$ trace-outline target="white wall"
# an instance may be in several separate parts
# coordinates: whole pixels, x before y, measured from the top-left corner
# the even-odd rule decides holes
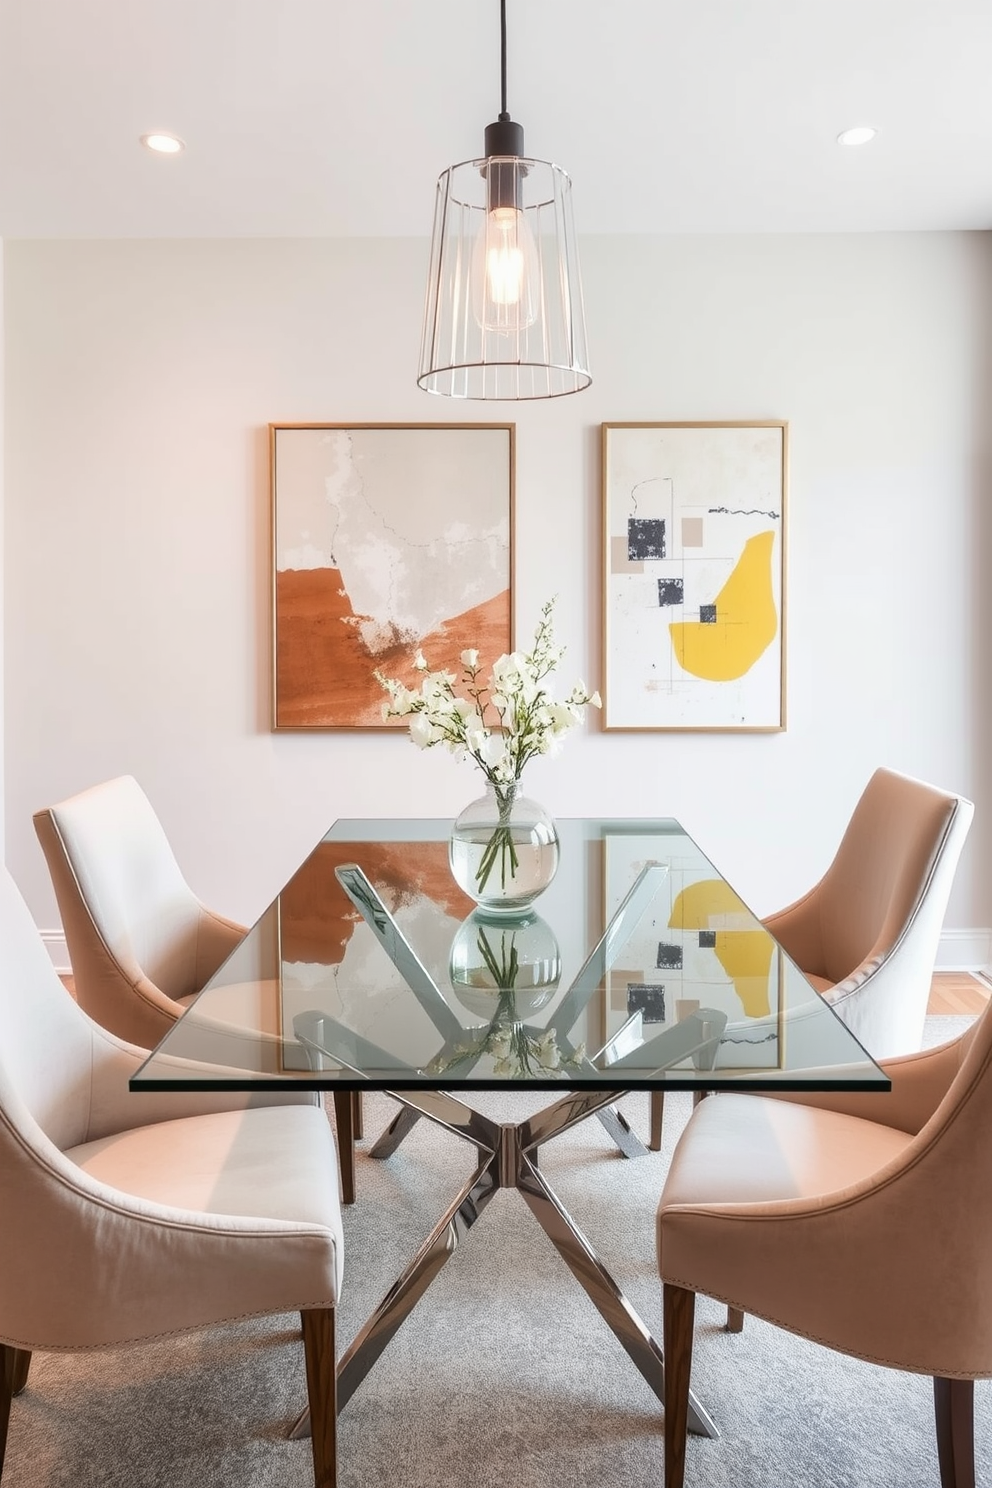
[[[4,780],[4,742],[3,635],[3,581],[4,565],[3,561],[4,541],[4,464],[3,455],[4,447],[5,379],[4,374],[5,366],[4,307],[3,296],[0,292],[0,781]],[[0,797],[0,844],[4,843],[4,802]],[[3,281],[4,243],[0,238],[0,285]]]
[[[558,761],[534,764],[526,784],[554,813],[676,814],[760,913],[798,894],[822,871],[866,777],[882,761],[976,798],[980,812],[959,873],[947,925],[972,929],[990,925],[987,618],[980,575],[990,483],[981,440],[989,402],[988,234],[730,238],[590,239],[582,245],[594,385],[580,396],[534,405],[455,404],[423,395],[414,385],[427,244],[408,241],[7,242],[6,248],[6,802],[8,863],[42,928],[59,922],[30,817],[35,808],[118,772],[135,773],[156,805],[188,877],[207,902],[250,921],[335,816],[386,813],[451,815],[478,791],[471,768],[387,734],[272,734],[269,730],[270,623],[267,422],[516,419],[518,431],[516,587],[518,638],[529,635],[541,600],[558,591],[564,677],[600,682],[600,421],[788,418],[791,443],[787,628],[789,727],[783,735],[573,734]]]

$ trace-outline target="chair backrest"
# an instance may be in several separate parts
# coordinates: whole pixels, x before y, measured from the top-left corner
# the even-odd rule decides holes
[[[104,1037],[63,988],[24,902],[6,869],[0,869],[0,1170],[5,1166],[2,1144],[9,1140],[32,1147],[40,1131],[60,1150],[88,1139],[94,1076],[101,1059]]]
[[[142,789],[130,775],[99,784],[34,815],[34,823],[53,881],[81,1005],[101,1025],[138,1042],[154,1042],[168,1029],[169,1014],[156,1029],[121,1021],[127,1002],[126,991],[148,981],[166,997],[174,1000],[198,991],[197,942],[203,907],[185,881],[160,822]]]
[[[836,984],[828,996],[875,1058],[918,1049],[941,930],[959,856],[975,811],[971,801],[887,769],[878,769],[871,777],[855,809],[833,861],[811,897],[815,898],[820,965],[803,966]],[[892,981],[892,998],[882,996],[881,982]],[[867,995],[868,977],[877,983]]]

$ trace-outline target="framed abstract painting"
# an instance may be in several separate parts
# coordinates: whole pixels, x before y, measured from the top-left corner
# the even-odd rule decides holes
[[[784,628],[788,425],[782,421],[613,424],[602,425],[602,470],[604,519],[603,728],[609,730],[779,731],[785,728],[785,647]]]
[[[416,684],[411,658],[420,647],[432,668],[459,671],[459,652],[474,647],[486,666],[512,647],[512,549],[515,428],[514,424],[270,424],[272,510],[273,729],[406,728],[407,719],[382,720],[383,691],[373,674],[378,669]]]

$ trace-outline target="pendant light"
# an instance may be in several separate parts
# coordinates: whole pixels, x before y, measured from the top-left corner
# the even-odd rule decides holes
[[[500,0],[501,42],[501,109],[498,120],[485,129],[485,157],[450,166],[438,179],[418,384],[425,391],[458,398],[513,400],[549,398],[579,391],[590,385],[579,267],[571,206],[571,181],[559,166],[525,156],[523,126],[511,120],[506,107],[506,0]]]

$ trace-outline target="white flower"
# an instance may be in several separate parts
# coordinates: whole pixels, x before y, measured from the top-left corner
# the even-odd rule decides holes
[[[426,748],[437,741],[440,736],[439,732],[425,713],[417,713],[411,720],[409,727],[410,737],[417,746],[422,749]]]
[[[491,1054],[498,1059],[504,1059],[510,1054],[512,1043],[511,1036],[508,1030],[501,1028],[493,1031],[488,1040],[488,1047]]]
[[[491,784],[502,786],[519,781],[529,759],[557,752],[561,737],[579,722],[583,705],[602,706],[599,693],[590,694],[581,678],[562,702],[555,699],[549,680],[564,652],[554,641],[552,624],[555,599],[543,604],[531,649],[501,655],[493,665],[487,682],[479,675],[479,650],[468,646],[460,652],[461,680],[448,671],[431,672],[421,649],[416,650],[413,667],[421,674],[417,691],[376,671],[374,676],[390,697],[383,710],[383,718],[410,716],[410,736],[420,749],[443,743],[458,758],[468,754],[478,764]]]
[[[570,729],[577,721],[577,714],[573,707],[566,703],[555,703],[548,708],[549,722],[552,732],[556,735],[560,735]]]
[[[540,1062],[545,1068],[553,1070],[558,1068],[560,1061],[560,1052],[553,1036],[549,1039],[544,1039],[539,1043],[538,1057]]]
[[[495,768],[501,764],[506,754],[506,745],[502,735],[496,734],[490,734],[482,740],[481,747],[474,752],[478,753],[483,763]]]

